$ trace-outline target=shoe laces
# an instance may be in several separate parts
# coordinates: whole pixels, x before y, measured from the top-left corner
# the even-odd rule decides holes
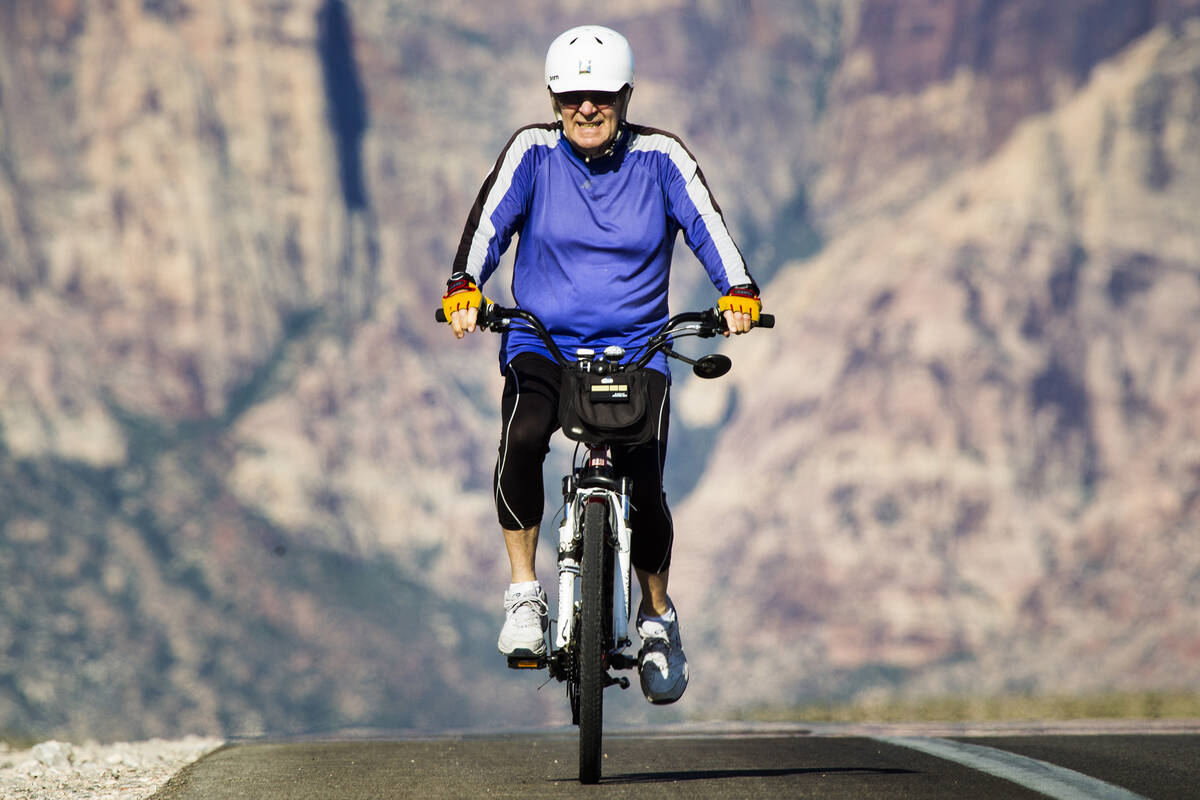
[[[548,606],[541,593],[537,591],[526,591],[511,595],[507,595],[505,599],[505,610],[518,624],[525,625],[540,624],[541,619],[548,613]]]
[[[669,646],[675,646],[679,639],[677,618],[669,622],[663,622],[638,615],[637,627],[638,633],[643,642],[648,642],[652,640],[661,640]]]

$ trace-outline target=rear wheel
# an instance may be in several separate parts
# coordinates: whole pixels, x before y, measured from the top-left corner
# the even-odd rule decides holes
[[[607,682],[606,656],[611,628],[611,603],[607,598],[605,576],[611,576],[612,549],[606,545],[609,533],[608,504],[602,500],[594,500],[586,505],[584,513],[584,536],[581,569],[581,617],[579,659],[579,710],[580,744],[579,778],[582,783],[596,783],[600,780],[602,751],[602,718],[603,692]]]

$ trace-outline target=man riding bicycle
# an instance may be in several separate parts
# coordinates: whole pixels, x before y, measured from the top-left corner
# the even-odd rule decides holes
[[[757,290],[693,156],[674,134],[625,122],[634,82],[632,50],[623,35],[605,27],[585,26],[570,29],[551,42],[545,61],[545,80],[557,122],[521,127],[507,143],[481,189],[466,223],[442,305],[456,337],[475,330],[482,285],[491,277],[514,234],[520,237],[511,278],[515,304],[541,318],[564,354],[586,347],[600,352],[612,344],[632,351],[667,321],[670,265],[675,237],[680,230],[722,296],[719,304],[730,332],[746,333],[762,309]],[[504,596],[506,616],[497,644],[502,654],[540,656],[546,652],[547,602],[535,572],[535,553],[543,511],[542,466],[556,428],[561,367],[552,361],[544,344],[531,332],[513,329],[505,334],[499,354],[505,381],[501,404],[502,428],[494,479],[495,501],[509,559],[512,582]],[[657,419],[655,437],[645,445],[613,447],[613,461],[632,481],[632,561],[643,593],[636,624],[642,644],[638,662],[643,692],[652,703],[674,703],[687,687],[688,669],[680,638],[678,617],[667,592],[673,537],[672,521],[662,487],[668,429],[669,374],[664,353],[651,360],[650,402]]]

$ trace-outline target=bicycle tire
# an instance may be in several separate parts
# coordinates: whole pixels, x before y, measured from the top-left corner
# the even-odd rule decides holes
[[[605,577],[613,574],[608,562],[612,559],[612,550],[607,545],[609,529],[607,502],[595,500],[586,505],[583,519],[584,531],[581,570],[581,617],[579,659],[579,726],[580,730],[579,779],[582,784],[598,783],[601,772],[603,709],[603,694],[607,681],[606,656],[608,639],[611,633],[611,621],[606,628],[606,620],[611,618],[611,609],[606,609]]]

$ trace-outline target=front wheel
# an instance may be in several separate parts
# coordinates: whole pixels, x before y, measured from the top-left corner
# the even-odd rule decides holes
[[[581,570],[581,614],[579,658],[579,710],[580,744],[579,779],[583,783],[596,783],[600,780],[602,751],[603,692],[607,683],[606,655],[611,623],[606,623],[611,613],[611,603],[606,602],[606,576],[611,576],[612,549],[607,545],[609,531],[608,504],[602,500],[593,500],[585,506],[583,522],[584,530]]]

